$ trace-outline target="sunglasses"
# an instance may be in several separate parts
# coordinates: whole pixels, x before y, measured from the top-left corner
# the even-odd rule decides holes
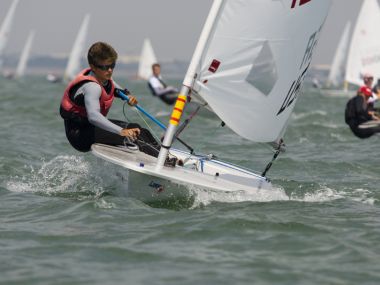
[[[112,69],[112,71],[115,67],[116,63],[115,62],[113,63],[108,65],[104,65],[92,64],[96,67],[104,71],[106,71],[110,69]]]

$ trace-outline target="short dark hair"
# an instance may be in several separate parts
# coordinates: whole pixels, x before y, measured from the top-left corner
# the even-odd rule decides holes
[[[153,64],[152,65],[152,69],[156,67],[160,67],[160,64],[159,63],[155,63]]]
[[[112,59],[115,63],[116,62],[118,55],[114,48],[110,45],[104,42],[96,42],[89,48],[87,57],[88,61],[89,64],[94,65],[98,64],[99,61],[103,61]]]

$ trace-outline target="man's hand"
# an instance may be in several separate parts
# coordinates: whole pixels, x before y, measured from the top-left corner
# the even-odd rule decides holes
[[[126,129],[125,128],[120,131],[120,135],[123,136],[131,138],[132,140],[136,140],[139,134],[140,134],[140,130],[141,129],[137,128]]]
[[[136,98],[132,95],[128,95],[129,100],[128,103],[130,106],[134,106],[134,105],[138,104],[138,102]]]

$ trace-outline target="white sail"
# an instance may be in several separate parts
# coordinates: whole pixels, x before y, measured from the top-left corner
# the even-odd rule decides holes
[[[25,45],[22,51],[21,57],[20,57],[16,71],[15,76],[16,78],[20,78],[24,76],[26,68],[30,53],[34,38],[35,31],[32,31],[30,32]]]
[[[66,69],[64,75],[64,80],[69,81],[73,79],[80,71],[81,67],[81,60],[84,56],[86,43],[86,39],[88,31],[90,16],[88,13],[84,18],[78,33],[71,51]]]
[[[328,78],[328,86],[332,85],[337,87],[342,86],[343,82],[344,82],[345,76],[347,58],[351,26],[351,22],[347,22],[334,55],[333,61],[330,70]]]
[[[192,66],[197,65],[195,72],[197,76],[193,88],[193,93],[197,93],[226,124],[239,135],[250,140],[260,142],[270,142],[278,140],[285,128],[301,89],[304,78],[311,61],[313,52],[330,6],[330,0],[321,1],[315,0],[292,0],[276,1],[254,0],[215,0],[213,5],[218,7],[211,28],[205,26],[209,31],[206,35],[203,31],[200,41],[206,42],[200,56],[196,50],[183,85],[191,83],[194,76]]]
[[[152,64],[157,63],[157,60],[155,54],[153,50],[152,45],[149,39],[145,39],[144,41],[142,50],[139,63],[138,72],[138,78],[147,80],[152,74]]]
[[[6,46],[7,45],[11,29],[12,24],[14,20],[14,18],[16,7],[19,1],[20,0],[14,0],[11,5],[1,26],[0,31],[0,69],[2,66],[4,53]]]
[[[347,61],[346,80],[350,83],[360,86],[363,82],[362,77],[364,73],[371,73],[376,78],[380,78],[380,38],[379,34],[380,20],[380,8],[377,0],[364,0],[357,20],[351,41],[350,48]]]

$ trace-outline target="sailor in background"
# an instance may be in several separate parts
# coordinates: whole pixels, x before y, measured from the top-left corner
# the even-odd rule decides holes
[[[179,90],[176,88],[172,86],[168,86],[163,82],[160,72],[161,74],[161,69],[160,64],[156,63],[152,65],[152,75],[149,79],[148,82],[148,86],[151,91],[152,95],[156,96],[169,105],[173,105],[175,102],[177,98]]]
[[[375,111],[370,108],[370,104],[373,103],[372,94],[373,96],[372,90],[367,86],[362,86],[357,90],[357,95],[349,100],[346,105],[345,114],[345,121],[349,126],[352,132],[358,137],[363,139],[370,137],[376,133],[380,133],[380,118],[376,115]]]
[[[368,107],[369,111],[375,111],[374,103],[378,100],[379,91],[378,93],[378,89],[379,79],[377,83],[378,84],[373,85],[374,80],[374,76],[370,73],[366,72],[368,73],[364,73],[363,77],[363,81],[364,85],[372,90],[372,95],[367,99]]]

